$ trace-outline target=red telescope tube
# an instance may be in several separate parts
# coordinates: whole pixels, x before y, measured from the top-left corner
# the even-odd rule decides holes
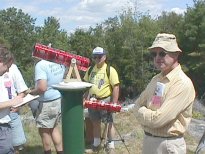
[[[120,112],[121,110],[121,105],[118,104],[106,103],[103,102],[98,100],[94,101],[85,100],[84,103],[84,107],[87,108],[93,109],[96,110],[106,110],[110,112]]]
[[[88,58],[66,52],[59,49],[57,49],[43,45],[39,43],[36,43],[34,47],[34,49],[32,55],[34,57],[42,59],[53,62],[65,65],[66,66],[70,66],[71,62],[71,59],[76,59],[76,64],[79,70],[86,71],[88,68],[90,64],[90,59]]]

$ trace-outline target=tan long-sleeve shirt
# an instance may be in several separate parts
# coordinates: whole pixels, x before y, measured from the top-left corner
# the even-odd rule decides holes
[[[136,105],[137,103],[137,118],[143,127],[145,131],[152,134],[152,135],[164,137],[173,136],[180,136],[184,134],[187,128],[187,127],[191,120],[192,114],[192,107],[195,97],[195,90],[191,80],[181,69],[181,65],[179,65],[164,77],[161,73],[152,78],[150,82],[137,100]],[[163,84],[161,91],[157,88],[157,82]],[[159,90],[162,96],[156,96]]]

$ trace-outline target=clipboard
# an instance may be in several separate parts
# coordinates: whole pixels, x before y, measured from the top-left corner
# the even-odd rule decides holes
[[[33,100],[39,98],[37,97],[41,97],[38,95],[34,95],[28,94],[23,98],[23,102],[17,105],[13,106],[15,108],[22,106],[28,103]]]

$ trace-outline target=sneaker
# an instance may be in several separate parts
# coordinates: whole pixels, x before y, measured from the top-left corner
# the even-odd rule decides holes
[[[97,153],[102,149],[101,145],[100,145],[96,147],[94,146],[90,147],[92,148],[85,149],[85,153],[89,154],[90,153]]]
[[[18,148],[19,151],[22,151],[24,149],[23,145],[20,145]]]

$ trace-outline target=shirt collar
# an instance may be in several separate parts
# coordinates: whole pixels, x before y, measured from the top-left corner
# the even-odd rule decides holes
[[[107,67],[107,64],[105,62],[101,68],[97,68],[97,65],[95,65],[96,69],[98,69],[99,70]]]
[[[180,64],[176,67],[170,72],[165,76],[162,78],[166,78],[170,81],[175,78],[176,73],[180,71],[181,69],[181,65]],[[161,72],[160,75],[161,73],[161,78],[163,76]]]

